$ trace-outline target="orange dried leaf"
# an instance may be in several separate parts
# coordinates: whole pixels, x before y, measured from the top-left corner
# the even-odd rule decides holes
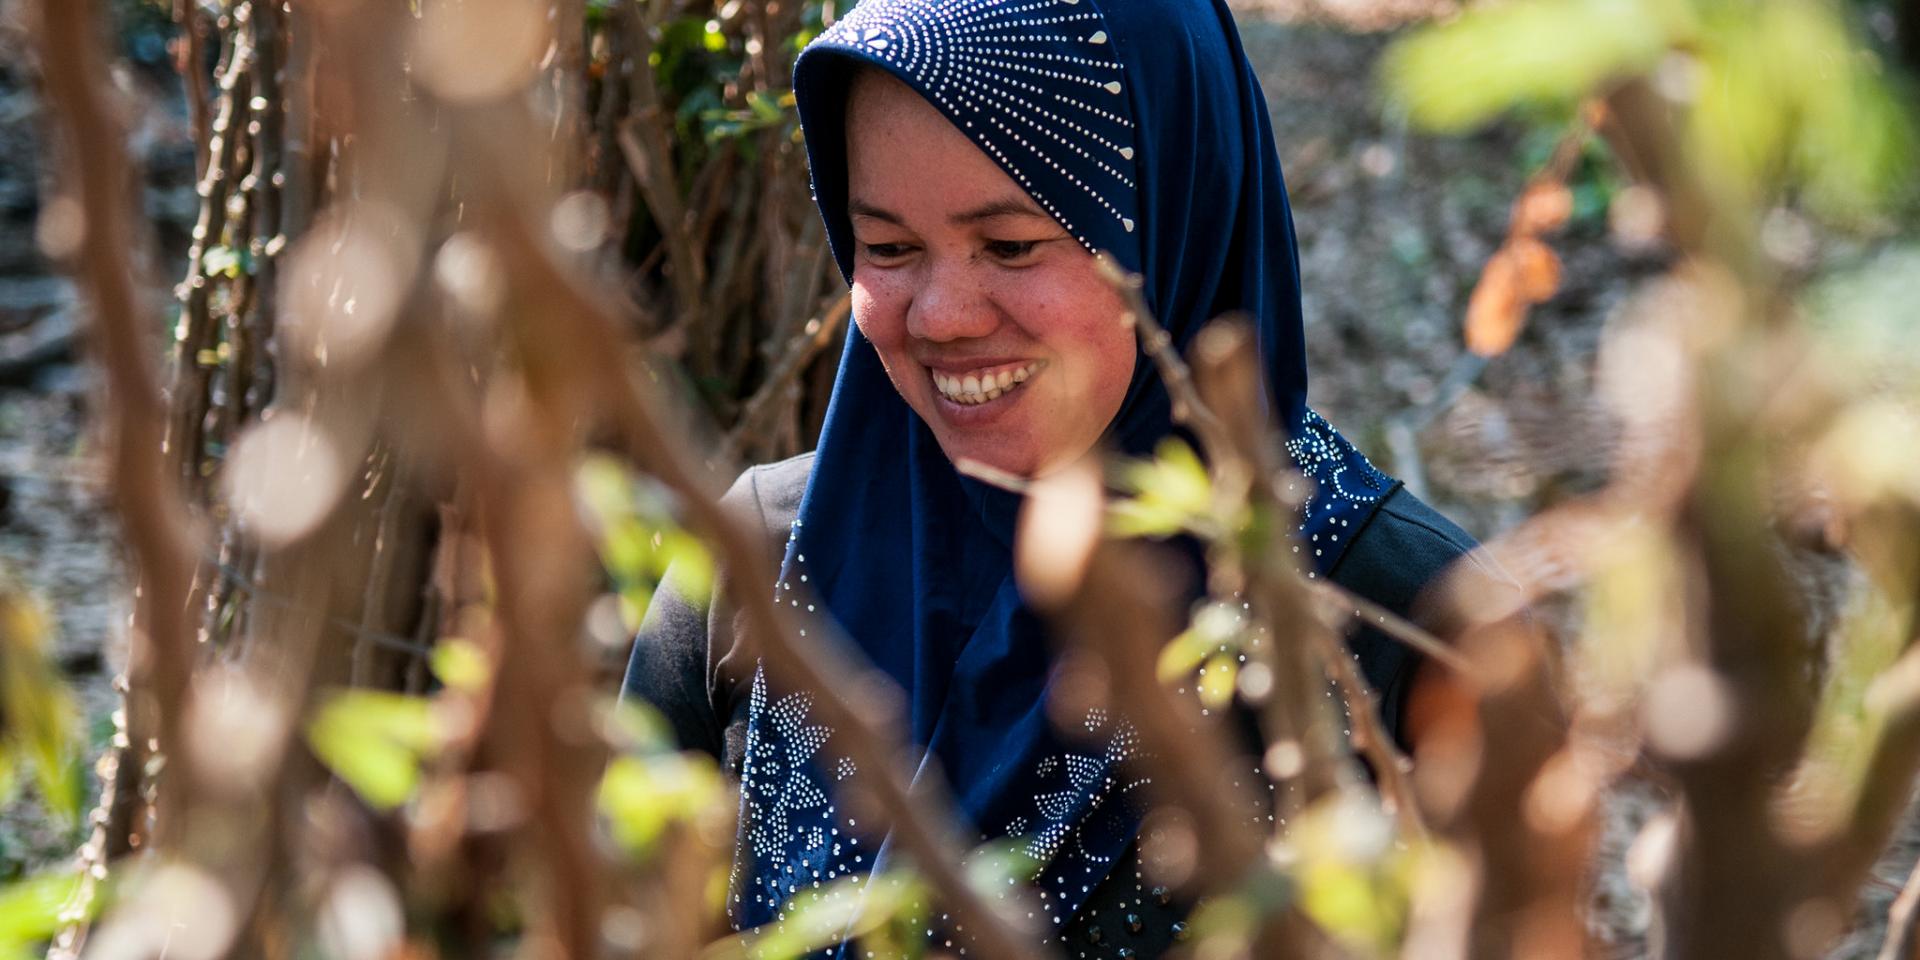
[[[1514,205],[1513,218],[1513,232],[1517,235],[1531,235],[1554,231],[1566,224],[1573,210],[1573,195],[1565,184],[1557,181],[1538,181],[1528,186]]]
[[[1541,302],[1551,297],[1558,290],[1561,274],[1560,263],[1556,255],[1546,244],[1531,238],[1517,238],[1508,242],[1507,251],[1515,266],[1520,296],[1529,304]]]
[[[1484,269],[1468,304],[1465,325],[1466,346],[1476,354],[1487,357],[1496,356],[1510,348],[1517,336],[1525,316],[1525,306],[1520,295],[1518,271],[1510,250],[1504,247],[1495,253]]]

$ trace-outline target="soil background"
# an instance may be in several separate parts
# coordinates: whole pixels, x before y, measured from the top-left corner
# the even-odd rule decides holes
[[[1594,363],[1602,331],[1638,285],[1664,267],[1658,253],[1622,253],[1609,238],[1603,210],[1608,181],[1601,165],[1584,165],[1574,179],[1577,215],[1554,245],[1566,264],[1562,292],[1538,309],[1514,349],[1488,363],[1472,357],[1462,347],[1460,319],[1480,268],[1505,234],[1510,202],[1565,129],[1551,116],[1504,123],[1463,138],[1413,135],[1380,106],[1374,69],[1391,36],[1241,17],[1242,37],[1267,93],[1300,238],[1313,403],[1381,465],[1479,537],[1494,536],[1544,505],[1602,484],[1612,426],[1593,400]],[[116,700],[110,681],[123,662],[127,591],[114,523],[105,503],[88,413],[96,386],[80,358],[74,290],[40,256],[33,237],[44,175],[44,124],[18,1],[0,0],[0,574],[18,580],[54,614],[54,651],[82,698],[95,748],[103,746]],[[122,61],[115,74],[132,107],[129,114],[159,261],[148,266],[156,342],[176,314],[168,288],[179,275],[196,204],[191,139],[177,81],[166,62],[166,26],[150,8],[120,4]],[[1638,956],[1648,917],[1646,900],[1627,883],[1621,863],[1632,836],[1663,800],[1656,785],[1629,779],[1610,796],[1591,923],[1611,956]],[[0,880],[61,863],[77,845],[81,827],[47,815],[28,791],[0,814]],[[1890,901],[1920,848],[1911,821],[1862,896],[1858,928],[1832,954],[1842,959],[1872,956]],[[1808,589],[1827,594],[1843,573],[1815,570]]]

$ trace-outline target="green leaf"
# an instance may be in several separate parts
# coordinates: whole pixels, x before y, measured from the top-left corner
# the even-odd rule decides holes
[[[1321,928],[1352,950],[1364,955],[1392,955],[1401,939],[1410,910],[1413,873],[1425,848],[1418,843],[1396,842],[1393,820],[1379,807],[1377,796],[1370,791],[1338,791],[1313,806],[1294,824],[1289,836],[1297,853],[1292,872],[1301,909]]]
[[[1207,637],[1190,627],[1176,636],[1163,647],[1156,663],[1156,675],[1161,683],[1173,683],[1185,679],[1204,662],[1209,653],[1213,652],[1215,646]]]
[[[806,891],[789,901],[792,906],[782,923],[750,932],[743,940],[747,955],[757,960],[789,960],[801,957],[843,940],[867,936],[896,916],[926,902],[924,885],[911,874],[900,872],[874,877],[855,877],[839,879],[817,891]]]
[[[651,855],[662,834],[674,823],[691,820],[724,795],[724,782],[712,760],[703,754],[665,752],[645,756],[635,755],[616,757],[610,764],[600,786],[597,799],[599,809],[608,819],[614,840],[631,855],[643,859]]]
[[[382,811],[391,810],[406,802],[418,787],[422,759],[438,751],[443,737],[430,700],[380,691],[354,690],[334,693],[324,699],[307,726],[307,737],[317,757],[371,806]]]
[[[21,769],[29,770],[46,806],[70,823],[78,823],[85,800],[83,749],[78,724],[79,711],[56,666],[47,655],[48,620],[38,605],[0,576],[0,797],[10,793]]]
[[[1211,481],[1205,466],[1191,448],[1178,439],[1170,438],[1161,443],[1152,459],[1129,462],[1120,467],[1119,486],[1135,494],[1132,499],[1117,499],[1109,509],[1106,526],[1113,536],[1167,536],[1204,529],[1212,525],[1213,497]]]
[[[636,628],[655,590],[669,582],[686,600],[704,609],[710,601],[714,572],[712,558],[701,540],[679,527],[672,516],[671,498],[653,482],[637,478],[625,465],[609,457],[593,456],[582,460],[575,473],[576,495],[584,507],[592,526],[598,530],[601,560],[621,599],[621,612],[627,626]]]
[[[473,694],[483,689],[491,678],[492,666],[490,660],[477,644],[463,638],[449,637],[436,646],[430,657],[430,667],[435,677],[449,689]]]
[[[80,887],[81,877],[71,869],[63,869],[0,886],[0,957],[9,960],[36,955],[29,951],[35,945],[50,940],[63,925],[62,910],[73,900]]]
[[[1608,80],[1647,71],[1665,54],[1675,37],[1690,31],[1683,4],[1660,3],[1655,0],[1519,0],[1509,3],[1474,7],[1456,19],[1418,31],[1395,44],[1382,59],[1382,81],[1388,98],[1418,126],[1455,133],[1483,124],[1505,110],[1524,104],[1565,104],[1595,92]]]
[[[616,746],[626,751],[647,754],[674,751],[677,746],[672,728],[663,715],[651,705],[636,699],[620,699],[612,702],[608,708],[608,725]]]
[[[1237,680],[1239,665],[1237,655],[1220,653],[1209,657],[1199,677],[1197,691],[1202,704],[1210,709],[1222,709],[1232,700]]]

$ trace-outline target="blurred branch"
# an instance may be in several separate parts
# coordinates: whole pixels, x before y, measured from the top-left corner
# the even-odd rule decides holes
[[[90,306],[90,347],[103,369],[111,401],[106,407],[111,495],[121,517],[138,589],[132,632],[130,722],[151,722],[169,768],[161,786],[163,797],[191,779],[192,759],[184,748],[182,725],[196,653],[187,618],[191,577],[197,550],[179,494],[178,480],[154,440],[166,430],[159,412],[166,409],[147,352],[147,340],[132,284],[138,274],[129,253],[137,248],[127,218],[136,207],[129,193],[131,164],[105,79],[110,73],[95,40],[101,33],[90,0],[43,0],[38,4],[43,69],[55,127],[63,136],[66,160],[59,165],[67,203],[78,203],[80,218],[63,252],[78,276]],[[161,803],[159,832],[163,838],[179,829],[179,810]]]
[[[1887,933],[1875,960],[1920,960],[1920,864],[1916,864],[1906,880],[1890,910]]]
[[[613,420],[628,455],[677,495],[693,529],[717,547],[717,561],[729,571],[732,582],[747,585],[732,598],[744,615],[748,639],[779,686],[810,691],[821,722],[835,729],[838,744],[861,769],[874,775],[868,783],[893,834],[955,917],[956,925],[972,932],[974,952],[984,957],[1012,960],[1033,956],[1007,914],[999,912],[968,884],[960,868],[965,849],[955,834],[949,804],[921,777],[918,790],[908,790],[899,761],[903,751],[885,731],[903,728],[871,696],[857,700],[836,678],[861,676],[825,642],[814,640],[824,627],[816,620],[806,636],[778,610],[760,585],[775,582],[763,550],[719,504],[679,440],[656,420],[657,402],[624,365],[617,313],[556,263],[519,210],[500,209],[494,235],[512,261],[520,265],[558,331],[550,343],[564,351],[559,357],[586,393]],[[493,141],[484,146],[492,152],[507,146]],[[502,178],[498,160],[490,177]]]
[[[1191,700],[1177,695],[1158,682],[1151,669],[1162,645],[1179,631],[1178,600],[1166,587],[1168,579],[1139,546],[1102,537],[1103,496],[1097,472],[1083,464],[1035,482],[1021,518],[1016,569],[1023,589],[1038,609],[1057,622],[1070,648],[1101,663],[1113,703],[1125,705],[1125,717],[1140,733],[1145,754],[1158,769],[1152,780],[1153,789],[1190,816],[1199,854],[1192,875],[1202,892],[1233,889],[1263,860],[1263,840],[1250,815],[1261,804],[1238,772],[1258,766],[1252,758],[1236,758],[1220,725],[1204,715]]]
[[[1350,618],[1374,628],[1469,679],[1474,677],[1472,664],[1444,642],[1427,631],[1378,604],[1349,590],[1332,580],[1316,578],[1308,583],[1308,589],[1322,601],[1324,608],[1337,618]]]
[[[1905,653],[1877,679],[1870,695],[1870,708],[1881,718],[1851,806],[1839,821],[1840,831],[1822,850],[1822,892],[1829,897],[1851,899],[1897,830],[1911,802],[1916,775],[1920,775],[1920,643],[1910,643]]]
[[[1294,669],[1307,683],[1292,686],[1281,673],[1280,697],[1296,696],[1317,705],[1325,699],[1312,696],[1311,685],[1330,677],[1345,700],[1350,744],[1371,765],[1384,807],[1397,818],[1408,837],[1423,837],[1427,831],[1405,775],[1410,764],[1382,722],[1376,694],[1358,671],[1339,634],[1313,612],[1315,596],[1298,571],[1272,559],[1294,557],[1284,533],[1292,524],[1274,523],[1280,533],[1254,545],[1255,556],[1247,559],[1253,601],[1267,612],[1267,623],[1277,652],[1283,653],[1291,643],[1305,643],[1302,652],[1311,652]],[[1192,351],[1199,370],[1202,395],[1193,401],[1199,409],[1212,408],[1225,423],[1240,425],[1230,436],[1234,446],[1225,451],[1208,450],[1209,457],[1236,460],[1269,482],[1252,484],[1249,491],[1252,507],[1270,517],[1291,517],[1297,508],[1280,497],[1274,485],[1293,472],[1277,448],[1264,415],[1264,380],[1255,359],[1259,353],[1245,324],[1216,321],[1200,331]],[[1331,726],[1331,716],[1306,712],[1296,720],[1299,735],[1315,739],[1314,726]],[[1337,758],[1328,758],[1332,769],[1345,774],[1347,765]],[[1292,638],[1280,632],[1286,624],[1294,625]]]
[[[1172,399],[1172,415],[1175,421],[1194,430],[1204,448],[1215,454],[1224,454],[1234,449],[1228,430],[1200,399],[1190,370],[1180,357],[1170,335],[1157,323],[1142,295],[1143,281],[1120,266],[1110,255],[1102,253],[1096,257],[1096,265],[1102,276],[1122,296],[1127,308],[1127,322],[1135,326],[1143,349],[1154,363]]]

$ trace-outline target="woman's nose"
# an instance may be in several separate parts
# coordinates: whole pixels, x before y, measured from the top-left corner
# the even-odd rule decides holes
[[[918,339],[940,342],[982,337],[994,332],[1000,321],[998,309],[977,276],[965,264],[933,265],[925,275],[925,280],[915,292],[907,313],[906,324],[908,333]]]

